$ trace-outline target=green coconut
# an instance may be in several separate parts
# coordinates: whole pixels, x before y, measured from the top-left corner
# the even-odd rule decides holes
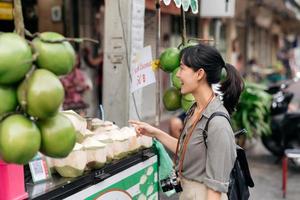
[[[1,98],[0,107],[0,116],[8,112],[14,111],[16,108],[18,104],[17,97],[16,89],[14,87],[4,86],[0,86],[0,100]]]
[[[33,45],[36,52],[38,53],[37,62],[38,67],[46,69],[58,75],[63,75],[67,74],[72,71],[75,64],[76,56],[75,52],[71,44],[67,41],[52,43],[46,41],[57,41],[66,39],[61,34],[53,32],[43,32],[39,36],[33,40]]]
[[[181,99],[181,106],[185,112],[187,112],[195,102],[195,99],[193,95],[191,94],[185,94],[187,95],[183,95]]]
[[[162,70],[169,73],[173,71],[178,67],[179,67],[180,63],[180,50],[176,48],[167,48],[160,56],[160,65]]]
[[[4,33],[0,35],[0,84],[12,84],[20,81],[24,78],[26,74],[30,69],[32,65],[32,59],[33,61],[31,49],[27,42],[26,42],[24,38],[20,37],[17,33]]]
[[[179,78],[178,78],[176,74],[177,74],[177,73],[180,69],[180,67],[176,68],[172,73],[172,83],[175,88],[180,89],[181,87],[181,82]]]
[[[173,87],[172,87],[168,89],[164,92],[163,99],[163,103],[165,107],[168,111],[174,111],[180,108],[181,106],[181,95],[179,90]]]
[[[44,69],[38,69],[33,72],[30,77],[24,80],[19,86],[17,92],[18,96],[18,100],[24,110],[30,115],[37,118],[41,119],[45,119],[56,115],[64,99],[64,90],[63,86],[59,80],[56,75],[49,71]]]
[[[14,114],[4,119],[0,124],[0,156],[5,162],[10,163],[25,164],[29,162],[37,153],[40,147],[41,141],[41,135],[40,131],[34,122],[33,122],[24,116],[20,114]]]
[[[57,158],[63,158],[67,156],[72,150],[76,142],[76,131],[71,122],[68,118],[63,115],[59,113],[54,117],[42,120],[40,120],[37,122],[39,129],[40,127],[42,139],[40,151],[47,156]]]

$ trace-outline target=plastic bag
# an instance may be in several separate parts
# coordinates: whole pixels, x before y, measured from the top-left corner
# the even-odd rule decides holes
[[[157,151],[158,155],[158,161],[159,165],[158,169],[159,173],[159,185],[160,183],[160,181],[170,176],[168,175],[172,172],[173,168],[173,163],[169,155],[162,144],[157,140],[155,138],[153,141],[153,145],[154,145]],[[174,189],[164,193],[169,197],[175,193],[176,193]],[[161,184],[160,187],[160,191],[162,191],[161,186]]]

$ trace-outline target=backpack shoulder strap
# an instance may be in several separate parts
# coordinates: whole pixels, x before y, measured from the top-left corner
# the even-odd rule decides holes
[[[226,113],[222,112],[214,112],[208,119],[205,126],[203,133],[204,141],[206,147],[207,149],[207,135],[208,127],[210,120],[216,116],[222,116],[226,118],[231,125],[230,118]]]

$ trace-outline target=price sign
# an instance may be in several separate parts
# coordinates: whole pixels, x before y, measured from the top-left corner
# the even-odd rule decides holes
[[[131,87],[131,92],[133,92],[137,90],[153,83],[155,83],[155,75],[151,67],[152,58],[151,47],[147,46],[133,56],[132,62],[131,73],[132,80]]]
[[[44,158],[39,155],[37,155],[33,160],[29,162],[29,165],[32,177],[34,183],[49,179],[51,176],[51,174],[46,161],[45,158]]]

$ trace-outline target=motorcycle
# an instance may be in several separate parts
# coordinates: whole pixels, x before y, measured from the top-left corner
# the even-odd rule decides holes
[[[298,111],[288,112],[289,106],[294,96],[293,92],[286,90],[290,85],[299,79],[295,79],[290,81],[279,84],[270,86],[266,92],[272,95],[271,116],[271,127],[272,133],[269,135],[265,135],[261,137],[263,145],[275,156],[282,157],[284,154],[285,149],[292,149],[300,147],[300,110]]]

